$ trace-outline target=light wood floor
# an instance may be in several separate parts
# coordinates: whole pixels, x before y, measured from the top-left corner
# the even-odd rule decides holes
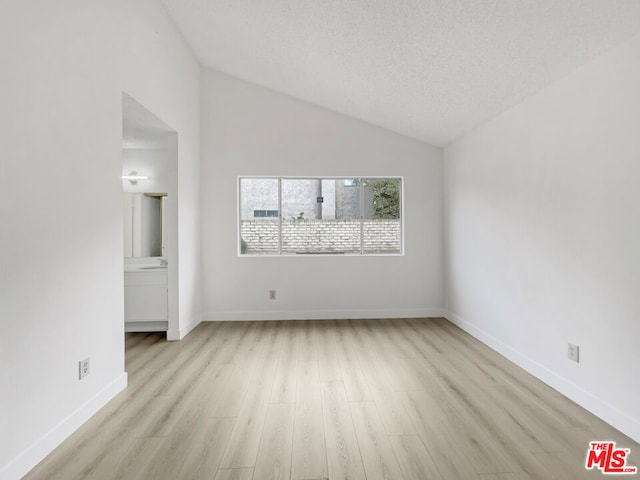
[[[371,320],[203,323],[182,341],[168,343],[158,334],[126,334],[126,369],[129,373],[129,386],[24,478],[31,480],[116,479],[209,479],[214,480],[249,479],[441,479],[482,480],[602,478],[602,473],[583,469],[589,440],[612,440],[632,450],[628,465],[640,465],[640,446],[443,319]]]

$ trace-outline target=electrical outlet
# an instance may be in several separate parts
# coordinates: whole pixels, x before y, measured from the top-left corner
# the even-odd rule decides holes
[[[579,347],[580,346],[569,343],[568,345],[568,349],[567,354],[569,359],[577,363],[579,363]]]
[[[269,299],[271,300],[275,300],[276,298],[276,290],[270,290],[269,293]]]
[[[79,379],[81,380],[88,375],[89,375],[90,371],[90,359],[89,357],[81,361],[79,361]]]

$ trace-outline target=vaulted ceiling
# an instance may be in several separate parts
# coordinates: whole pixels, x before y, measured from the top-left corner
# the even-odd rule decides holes
[[[439,146],[443,146],[600,54],[640,32],[640,1],[636,0],[162,0],[203,66],[214,69],[405,135]]]

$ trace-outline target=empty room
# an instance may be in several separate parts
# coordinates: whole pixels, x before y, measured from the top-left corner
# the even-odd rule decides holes
[[[0,140],[0,250],[2,254],[0,292],[0,480],[159,479],[259,480],[382,479],[490,480],[634,478],[640,465],[640,87],[640,2],[629,0],[363,1],[223,0],[6,0],[0,6]]]

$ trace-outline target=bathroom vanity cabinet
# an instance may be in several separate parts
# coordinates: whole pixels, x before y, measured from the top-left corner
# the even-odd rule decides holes
[[[125,315],[125,332],[164,331],[168,330],[168,295],[167,268],[153,267],[139,267],[125,271],[124,280]]]

